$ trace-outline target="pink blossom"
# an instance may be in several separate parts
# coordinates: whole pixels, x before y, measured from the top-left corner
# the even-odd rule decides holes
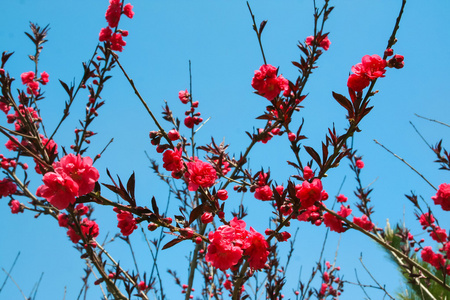
[[[201,221],[203,224],[207,224],[212,222],[214,218],[214,217],[211,213],[207,212],[205,212],[201,217]]]
[[[370,80],[368,78],[354,74],[351,74],[348,79],[347,86],[353,90],[357,92],[360,92],[370,84]]]
[[[182,149],[176,148],[173,150],[166,150],[163,154],[163,167],[168,171],[172,171],[172,177],[176,178],[180,178],[181,176],[180,172],[184,169],[184,165],[182,159]]]
[[[306,180],[308,180],[314,177],[314,173],[310,167],[309,166],[305,166],[303,170],[303,178]]]
[[[120,230],[123,236],[128,236],[132,234],[135,229],[137,229],[136,221],[131,212],[126,211],[122,211],[118,209],[114,208],[114,211],[117,212],[117,216],[118,224],[117,226]]]
[[[438,190],[435,196],[431,197],[431,198],[434,202],[437,205],[441,205],[442,209],[445,211],[450,211],[450,184],[449,184],[444,183],[440,185]]]
[[[119,22],[122,11],[121,12],[121,7],[122,5],[121,0],[109,0],[110,3],[106,12],[105,17],[108,23],[111,28],[117,27]]]
[[[422,214],[419,219],[420,224],[424,227],[422,228],[425,229],[425,228],[433,225],[435,221],[435,220],[434,216],[430,213],[424,213],[426,214]]]
[[[110,41],[111,35],[112,35],[112,31],[110,27],[105,27],[107,28],[102,28],[99,34],[99,41],[101,42]]]
[[[49,81],[49,75],[48,73],[44,71],[44,72],[41,73],[41,81],[43,85],[46,85]]]
[[[370,231],[373,229],[374,225],[368,218],[366,215],[364,215],[360,218],[356,217],[353,218],[353,222],[360,227],[368,231]]]
[[[58,225],[61,227],[66,227],[67,229],[69,221],[68,215],[64,213],[60,213],[58,216]]]
[[[167,133],[168,137],[171,141],[175,141],[179,139],[180,137],[180,135],[178,131],[174,129],[171,130]]]
[[[218,190],[216,196],[217,194],[217,198],[223,201],[224,201],[228,199],[228,192],[226,190],[220,189],[222,190]]]
[[[259,70],[255,71],[255,74],[252,80],[252,87],[262,96],[263,96],[269,100],[273,100],[282,91],[288,87],[288,81],[280,75],[281,76],[277,76],[277,70],[274,66],[270,65],[262,65]]]
[[[347,86],[355,91],[359,92],[361,91],[370,84],[370,81],[384,76],[386,65],[386,61],[379,56],[375,55],[370,56],[366,55],[362,58],[362,62],[357,64],[352,67],[353,74],[348,78]]]
[[[39,82],[35,81],[34,81],[27,84],[27,93],[31,95],[35,95],[35,96],[39,95]]]
[[[141,290],[146,290],[148,287],[144,281],[141,281],[138,285],[138,289]]]
[[[90,157],[82,157],[79,155],[69,154],[61,158],[60,162],[55,162],[53,166],[56,172],[60,174],[65,174],[75,181],[78,186],[78,191],[77,196],[85,195],[89,193],[94,189],[95,185],[99,178],[99,173],[97,169],[91,165],[94,163]]]
[[[330,228],[331,231],[334,231],[340,233],[345,232],[346,230],[343,226],[343,221],[342,221],[337,217],[327,212],[324,216],[324,223],[326,227]],[[337,212],[338,215],[345,218],[346,217],[351,214],[351,209],[341,205],[341,208],[339,212]]]
[[[336,197],[337,201],[337,202],[342,203],[347,202],[348,198],[342,194],[340,194]]]
[[[0,180],[0,198],[9,196],[17,192],[17,187],[14,182],[11,179],[7,178],[2,179],[4,180]]]
[[[331,42],[328,38],[328,36],[325,36],[320,40],[319,47],[321,47],[326,51],[328,50],[331,44]],[[311,46],[313,45],[314,37],[312,36],[308,36],[305,41],[305,44],[309,46]]]
[[[98,224],[94,221],[84,218],[80,224],[81,230],[82,233],[85,238],[91,237],[92,238],[96,238],[99,234],[99,229]],[[74,229],[75,228],[72,227],[76,225],[72,225],[67,232],[67,234],[73,243],[78,243],[78,242],[81,238]]]
[[[122,52],[123,50],[123,46],[127,45],[126,44],[125,40],[124,42],[120,33],[115,33],[111,36],[110,40],[111,44],[111,50]]]
[[[21,76],[22,84],[26,85],[34,81],[35,75],[35,73],[31,71],[27,72],[25,72],[21,74]]]
[[[447,241],[447,234],[446,230],[441,228],[437,226],[437,227],[433,229],[434,230],[430,232],[430,235],[432,239],[439,243],[443,243]]]
[[[211,263],[215,267],[224,271],[237,264],[243,255],[249,256],[248,260],[251,268],[256,269],[263,268],[267,260],[268,253],[267,249],[268,245],[263,236],[252,228],[250,228],[250,232],[244,229],[246,225],[243,220],[239,220],[235,217],[229,224],[221,226],[215,231],[209,233],[209,239],[211,242],[208,247],[206,256],[205,257],[206,261]]]
[[[421,252],[421,256],[422,260],[429,263],[438,269],[442,268],[445,264],[445,260],[442,254],[437,254],[433,251],[431,246],[425,246]]]
[[[17,200],[11,200],[9,204],[9,205],[11,209],[11,213],[14,214],[18,214],[19,212],[23,212],[23,208],[22,210],[21,205],[19,201]]]
[[[250,230],[248,238],[250,246],[244,249],[244,254],[249,256],[248,260],[250,268],[258,270],[264,268],[266,262],[269,254],[268,248],[268,244],[263,235],[257,232],[250,226]]]
[[[359,160],[356,160],[355,164],[357,168],[361,169],[364,168],[364,162],[362,160],[358,159]]]
[[[208,246],[207,253],[204,259],[216,268],[218,268],[223,271],[225,271],[238,263],[242,256],[243,250],[239,247],[234,244],[232,238],[234,233],[234,229],[227,225],[223,225],[218,228],[217,231],[209,233],[209,239],[211,242]]]
[[[5,114],[9,114],[8,113],[11,107],[5,103],[4,102],[0,102],[0,110],[4,112]]]
[[[123,12],[128,18],[132,19],[134,15],[134,14],[133,10],[132,12],[133,6],[130,3],[126,4],[123,8]]]
[[[194,161],[187,163],[187,171],[184,175],[188,183],[188,187],[189,191],[196,191],[200,187],[204,188],[208,188],[214,185],[217,179],[217,175],[215,169],[208,163],[202,161],[195,158]]]
[[[61,174],[53,172],[49,172],[44,175],[43,179],[44,185],[41,185],[37,190],[36,195],[44,198],[54,206],[61,210],[67,208],[70,204],[74,204],[76,199],[75,198],[78,194],[78,185],[72,178],[65,174]]]
[[[179,91],[179,97],[180,101],[184,104],[187,104],[188,103],[190,98],[190,94],[188,93],[187,89],[184,91]]]
[[[320,201],[323,199],[325,191],[323,189],[320,179],[315,178],[310,184],[308,181],[303,181],[302,185],[301,186],[297,191],[296,193],[296,197],[300,199],[301,207],[303,208],[307,208],[315,204],[315,202]]]
[[[273,192],[269,185],[265,185],[255,189],[255,192],[254,197],[259,200],[266,201],[272,200]]]
[[[8,150],[13,151],[17,151],[18,149],[18,147],[16,143],[14,143],[11,139],[7,139],[9,140],[5,143],[5,146]],[[18,139],[17,138],[12,136],[13,139],[18,142]]]

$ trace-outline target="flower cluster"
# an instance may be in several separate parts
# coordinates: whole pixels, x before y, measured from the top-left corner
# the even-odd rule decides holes
[[[288,80],[281,75],[277,76],[278,69],[271,65],[267,64],[268,65],[262,65],[259,70],[256,70],[251,84],[258,94],[268,99],[268,100],[272,100],[280,94],[280,92],[285,90],[289,88]]]
[[[54,172],[48,172],[44,175],[43,180],[44,184],[39,187],[36,193],[39,196],[45,198],[54,206],[59,209],[65,209],[71,204],[75,203],[75,197],[85,195],[92,191],[99,177],[98,170],[92,166],[92,159],[88,157],[83,158],[79,155],[68,154],[59,160],[61,161],[53,163]]]
[[[212,242],[208,245],[207,252],[205,257],[206,261],[210,263],[215,267],[225,271],[238,263],[241,259],[243,255],[248,257],[249,266],[254,269],[258,270],[264,267],[269,253],[267,249],[269,245],[263,236],[252,228],[248,232],[245,228],[246,224],[243,220],[239,220],[235,217],[229,224],[221,226],[215,231],[209,233],[209,240]]]
[[[132,10],[133,6],[129,3],[124,6],[122,0],[110,0],[110,3],[106,12],[105,17],[108,23],[107,27],[101,29],[99,36],[99,42],[109,42],[111,50],[117,51],[121,52],[126,43],[122,38],[128,36],[128,31],[124,30],[117,29],[120,19],[121,15],[123,14],[129,18],[133,18],[134,14]],[[116,28],[113,33],[113,29]]]
[[[362,58],[362,62],[357,64],[352,67],[352,72],[355,74],[351,74],[348,79],[347,86],[356,92],[360,92],[369,85],[371,81],[384,76],[386,65],[386,61],[376,54],[371,56],[366,55]]]

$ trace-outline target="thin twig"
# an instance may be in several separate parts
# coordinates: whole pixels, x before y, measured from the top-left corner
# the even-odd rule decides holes
[[[395,298],[394,298],[389,294],[385,288],[386,287],[381,286],[381,285],[374,277],[368,269],[363,262],[362,257],[362,252],[359,259],[361,264],[366,271],[375,283],[378,285],[379,289],[380,289],[385,292],[385,294],[393,300],[395,300]]]
[[[5,285],[8,279],[9,278],[8,273],[10,274],[12,271],[18,259],[18,256],[19,258],[21,252],[19,251],[17,254],[15,259],[14,260],[13,264],[11,266],[9,272],[5,275],[7,275],[1,287],[0,288],[0,294]]]
[[[402,158],[397,155],[380,143],[376,140],[374,138],[374,142],[381,146],[382,147],[391,154],[400,160],[404,163],[420,176],[423,179],[435,190],[437,190],[437,188],[431,183],[419,172]]]
[[[2,269],[7,275],[16,286],[17,287],[24,298],[26,300],[28,300],[24,293],[23,292],[20,287],[9,273],[3,268]]]
[[[410,123],[416,132],[418,134],[428,147],[432,149],[432,147],[425,139],[415,126],[410,120],[409,124]]]
[[[434,122],[445,126],[450,127],[450,125],[447,124],[437,120],[426,118],[428,117],[424,117],[417,114],[415,114],[416,116],[432,122]]]

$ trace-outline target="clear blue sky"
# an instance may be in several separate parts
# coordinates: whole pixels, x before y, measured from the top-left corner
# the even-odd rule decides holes
[[[207,143],[211,136],[230,144],[230,152],[238,155],[250,143],[244,132],[265,125],[255,118],[265,110],[268,101],[254,94],[250,85],[253,72],[263,63],[245,1],[152,1],[134,0],[135,17],[131,20],[124,19],[120,26],[130,31],[124,52],[120,54],[121,61],[153,111],[159,116],[165,99],[181,119],[184,108],[177,98],[178,90],[189,88],[188,61],[192,61],[193,93],[203,117],[212,119],[199,131],[197,143]],[[448,83],[450,78],[448,1],[439,0],[430,4],[423,1],[408,1],[394,51],[405,56],[405,67],[401,70],[389,69],[375,87],[381,91],[371,100],[375,107],[361,125],[362,132],[356,135],[354,144],[366,165],[362,174],[364,186],[373,182],[372,200],[376,211],[374,217],[379,227],[384,227],[387,218],[393,223],[404,220],[416,235],[422,233],[413,215],[413,207],[403,196],[413,189],[432,205],[431,197],[435,193],[423,180],[373,142],[374,138],[410,162],[436,186],[449,181],[447,173],[438,170],[433,154],[420,139],[408,122],[413,122],[431,144],[448,134],[448,128],[414,117],[415,113],[449,123]],[[50,82],[45,90],[47,99],[40,104],[46,128],[55,128],[67,98],[57,79],[67,82],[81,79],[81,62],[88,60],[97,43],[99,30],[106,25],[104,15],[109,1],[1,0],[2,16],[0,23],[0,51],[16,51],[5,69],[16,78],[34,68],[27,55],[33,53],[33,45],[23,33],[31,20],[42,26],[50,24],[49,40],[42,53],[39,70],[50,73]],[[352,65],[358,63],[363,55],[383,54],[402,1],[343,0],[330,2],[336,7],[326,25],[332,45],[323,56],[306,89],[309,94],[295,124],[305,118],[306,145],[318,146],[333,122],[340,133],[346,127],[345,112],[331,97],[331,91],[346,94],[346,81]],[[3,198],[0,204],[1,219],[0,266],[8,270],[19,250],[21,254],[12,275],[27,296],[44,271],[37,299],[62,299],[67,285],[66,299],[77,299],[84,265],[62,228],[46,216],[35,219],[31,213],[12,215]],[[102,96],[106,102],[92,128],[98,135],[92,139],[89,155],[95,156],[113,136],[114,142],[96,165],[101,174],[100,182],[108,183],[106,168],[124,178],[136,171],[138,205],[148,205],[153,194],[163,207],[167,197],[167,190],[150,171],[144,151],[161,163],[161,158],[149,143],[148,132],[156,129],[118,68],[106,86]],[[279,67],[284,77],[294,80],[297,72],[290,62],[299,58],[296,42],[312,34],[312,1],[261,1],[249,1],[258,21],[269,20],[262,37],[268,63]],[[346,280],[355,282],[355,267],[362,283],[373,284],[359,264],[360,252],[373,275],[393,293],[402,286],[394,266],[386,261],[384,252],[366,238],[355,232],[347,232],[341,236],[337,261]],[[301,265],[303,269],[302,279],[306,281],[319,253],[325,229],[302,223],[284,293],[287,299],[292,298]],[[287,137],[273,138],[267,145],[259,144],[252,152],[250,164],[255,171],[262,167],[270,169],[276,182],[286,182],[293,170],[285,162],[294,159],[288,148]],[[166,272],[167,268],[175,268],[186,283],[186,249],[194,246],[187,242],[161,253],[160,267],[169,299],[179,299],[179,292]],[[345,161],[339,169],[330,171],[323,184],[330,195],[336,194],[343,179],[347,175],[342,191],[354,203],[353,189],[356,183]],[[59,145],[68,147],[74,140],[73,130],[82,116],[86,95],[81,94],[56,140]],[[246,222],[261,232],[266,228],[270,212],[267,204],[259,202],[249,193],[243,198],[251,213]],[[99,241],[118,232],[115,216],[111,209],[98,208],[94,214],[100,226]],[[132,235],[141,269],[151,269],[151,260],[142,236],[137,232]],[[123,242],[116,240],[109,249],[125,269],[133,269],[131,258]],[[21,299],[17,289],[10,280],[0,295],[0,299]],[[364,297],[360,288],[347,285],[341,299],[359,299]],[[340,235],[331,232],[326,255],[332,261]],[[240,203],[241,195],[231,193],[227,206],[230,210]],[[97,299],[101,292],[91,283],[89,299]],[[448,213],[440,213],[441,226],[449,228]],[[35,188],[41,183],[36,175],[30,185]],[[378,291],[368,290],[373,299],[381,297]],[[175,212],[177,204],[173,199],[171,211]],[[13,87],[22,88],[18,79]],[[8,154],[2,145],[0,152]],[[309,159],[303,151],[303,161]],[[2,136],[1,145],[7,140]],[[295,233],[295,225],[289,231]],[[0,273],[1,283],[5,275]]]

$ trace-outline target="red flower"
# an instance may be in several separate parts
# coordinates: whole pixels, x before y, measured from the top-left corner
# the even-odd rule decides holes
[[[214,218],[214,217],[211,213],[207,212],[205,212],[201,217],[201,221],[203,224],[207,224],[212,222]]]
[[[4,112],[6,114],[8,114],[9,110],[10,110],[10,106],[6,104],[7,103],[0,102],[0,110]]]
[[[187,171],[184,175],[188,183],[188,187],[189,191],[196,191],[200,186],[204,188],[208,188],[214,185],[217,179],[217,175],[215,169],[208,163],[202,161],[195,158],[193,162],[187,162]]]
[[[180,135],[178,131],[174,129],[170,130],[167,134],[170,140],[173,141],[178,140],[180,137]]]
[[[105,17],[108,23],[111,28],[117,27],[119,22],[122,11],[121,10],[121,4],[122,6],[121,0],[110,0],[110,3],[105,15]]]
[[[64,213],[60,213],[58,216],[58,223],[60,227],[68,227],[68,221],[69,223],[68,215]]]
[[[256,199],[264,201],[268,201],[272,199],[273,193],[272,189],[268,185],[264,185],[264,186],[256,188],[254,196]]]
[[[75,203],[75,198],[78,194],[78,184],[71,178],[65,174],[60,174],[52,172],[49,172],[44,175],[43,179],[44,185],[41,185],[37,190],[36,195],[40,197],[46,198],[52,205],[61,210],[67,208],[71,204]]]
[[[357,92],[360,92],[370,84],[370,80],[365,77],[359,76],[355,74],[351,74],[348,79],[347,86],[353,90]]]
[[[346,230],[343,226],[343,221],[342,221],[337,217],[327,212],[324,216],[324,223],[326,227],[330,228],[331,231],[334,231],[340,233],[345,232]],[[350,214],[352,210],[342,205],[340,210],[337,214],[342,217],[346,217]]]
[[[337,202],[342,203],[347,202],[348,198],[342,194],[338,195],[337,198],[336,196]]]
[[[79,155],[68,154],[62,158],[59,162],[55,162],[53,166],[56,172],[60,174],[65,174],[71,178],[78,185],[78,189],[77,196],[82,196],[87,194],[91,192],[94,188],[96,183],[99,178],[99,173],[97,169],[91,165],[94,163],[90,157],[84,157],[84,158]]]
[[[227,225],[223,225],[218,228],[217,231],[209,233],[209,239],[211,242],[208,246],[207,253],[204,259],[216,268],[218,268],[223,271],[225,271],[238,263],[242,256],[243,251],[240,247],[236,246],[233,242],[233,238],[235,231],[232,227]]]
[[[128,18],[132,19],[134,15],[134,14],[133,10],[132,12],[133,6],[130,3],[126,4],[123,8],[123,12]]]
[[[265,97],[269,100],[273,100],[277,96],[278,96],[281,91],[285,90],[288,86],[288,81],[281,75],[277,77],[277,70],[274,66],[270,65],[262,65],[259,70],[255,71],[255,74],[252,80],[252,87],[257,90],[258,94]]]
[[[442,209],[445,211],[450,211],[450,184],[448,184],[444,183],[440,185],[438,190],[435,196],[431,197],[435,204],[437,205],[441,205]]]
[[[306,180],[308,180],[314,177],[314,173],[310,167],[309,166],[305,166],[303,170],[303,178]]]
[[[110,41],[111,35],[112,35],[112,31],[110,27],[105,27],[107,28],[102,28],[99,34],[99,41],[101,42]]]
[[[114,208],[114,211],[118,212],[117,216],[118,222],[118,223],[117,227],[120,228],[122,235],[127,236],[131,235],[135,229],[137,229],[136,221],[134,217],[133,218],[133,214],[127,211],[121,211],[118,209]]]
[[[435,220],[434,216],[430,213],[424,213],[426,214],[422,214],[419,219],[420,224],[423,226],[423,230],[424,229],[429,226],[432,226],[435,221]]]
[[[179,97],[180,101],[184,104],[187,104],[188,103],[190,98],[190,94],[188,93],[187,89],[184,91],[179,91]]]
[[[17,200],[11,200],[9,204],[9,205],[11,209],[11,213],[14,214],[18,214],[19,212],[23,212],[23,208],[22,210],[21,205],[19,201]]]
[[[228,199],[228,192],[226,190],[220,189],[222,190],[218,190],[216,196],[217,194],[217,198],[223,201],[224,201]]]
[[[320,47],[321,47],[326,51],[328,50],[331,43],[331,42],[328,38],[328,36],[326,36],[320,41],[319,46]],[[314,39],[314,37],[312,36],[308,36],[305,41],[305,44],[309,46],[312,46]]]
[[[370,231],[373,229],[374,225],[368,218],[366,215],[364,215],[360,218],[356,217],[353,218],[353,222],[357,225],[364,229],[368,231]]]
[[[171,150],[166,150],[163,154],[163,167],[168,171],[172,171],[172,177],[176,178],[180,178],[179,174],[184,168],[183,162],[182,159],[182,150],[177,148],[176,147],[173,151]]]
[[[263,236],[252,228],[250,228],[250,232],[245,229],[246,223],[242,220],[238,220],[236,217],[230,221],[230,225],[225,225],[221,226],[214,232],[209,232],[209,239],[211,242],[207,249],[207,253],[205,257],[206,261],[211,263],[215,267],[225,271],[238,263],[243,254],[249,256],[249,264],[251,268],[256,269],[263,268],[267,260],[268,253],[267,249],[268,245]]]
[[[21,74],[21,76],[22,84],[26,85],[34,81],[35,75],[35,73],[31,71],[27,72],[25,72]]]
[[[445,264],[445,260],[442,254],[437,254],[433,251],[431,246],[425,246],[421,252],[421,256],[422,260],[429,263],[438,269],[442,268]]]
[[[361,91],[370,84],[370,81],[380,77],[384,77],[385,70],[386,66],[386,61],[379,56],[375,55],[370,56],[366,55],[362,58],[362,62],[357,64],[352,67],[353,74],[348,78],[347,86],[355,91],[359,92]]]
[[[141,290],[146,290],[148,287],[144,281],[141,281],[138,285],[138,289]]]
[[[0,180],[0,198],[9,196],[17,192],[17,187],[12,180],[8,178],[4,178],[3,180]]]
[[[250,233],[248,237],[250,245],[244,250],[244,254],[249,256],[248,260],[250,268],[258,270],[264,268],[269,252],[267,249],[268,248],[268,244],[263,235],[257,232],[250,226]]]
[[[439,227],[437,227],[433,229],[434,230],[430,232],[430,237],[431,235],[432,239],[439,243],[443,243],[447,241],[447,235],[446,230]]]
[[[86,218],[84,219],[83,219],[80,225],[82,234],[87,238],[89,237],[94,238],[96,238],[99,234],[99,229],[98,224],[94,221],[93,221]],[[72,226],[71,226],[67,232],[67,234],[73,243],[78,243],[78,242],[81,238],[75,231]]]
[[[43,85],[46,85],[49,81],[49,75],[48,73],[44,71],[44,72],[41,73],[41,81]]]
[[[122,52],[123,50],[123,46],[127,45],[126,44],[125,40],[124,42],[120,33],[115,33],[111,36],[110,40],[111,44],[111,50]]]
[[[361,169],[364,168],[364,163],[363,161],[358,159],[359,160],[356,160],[355,164],[357,168]]]
[[[296,193],[296,197],[300,199],[301,205],[303,209],[307,208],[313,205],[317,201],[321,201],[326,193],[323,189],[320,179],[315,178],[311,184],[307,181],[303,181],[302,185],[301,186]]]

